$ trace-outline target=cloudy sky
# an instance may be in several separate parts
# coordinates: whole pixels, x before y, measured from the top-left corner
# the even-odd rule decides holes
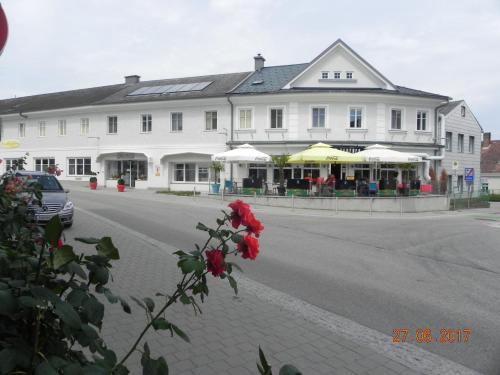
[[[267,65],[275,65],[308,62],[336,39],[341,38],[396,84],[447,95],[467,101],[486,131],[492,131],[495,138],[500,138],[500,120],[496,113],[500,103],[500,0],[453,1],[435,0],[341,0],[99,0],[0,0],[9,20],[10,32],[8,43],[0,61],[0,98],[4,98],[118,83],[123,82],[123,75],[138,74],[144,80],[208,74],[247,71],[253,68],[253,56],[259,52],[265,56]]]

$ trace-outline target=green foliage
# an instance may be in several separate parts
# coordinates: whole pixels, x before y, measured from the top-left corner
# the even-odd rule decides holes
[[[490,194],[489,197],[489,201],[492,202],[500,202],[500,194]]]
[[[216,184],[219,180],[220,182],[220,172],[225,170],[224,165],[224,164],[218,161],[213,161],[210,167],[210,168],[214,173],[214,181]]]
[[[125,185],[125,180],[123,178],[119,178],[117,181],[117,185]]]
[[[160,190],[155,192],[158,194],[163,194],[181,196],[187,196],[200,195],[200,192],[196,191],[178,191],[164,190]]]
[[[284,154],[280,155],[273,155],[272,158],[273,163],[278,170],[279,174],[279,178],[280,188],[283,189],[284,187],[284,168],[289,165],[288,164],[289,155],[287,154]]]

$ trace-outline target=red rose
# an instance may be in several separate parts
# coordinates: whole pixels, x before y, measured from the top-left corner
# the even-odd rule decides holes
[[[265,229],[264,228],[260,221],[256,219],[252,213],[251,212],[247,215],[246,219],[246,223],[247,229],[249,233],[253,233],[256,237],[259,237],[261,232]]]
[[[255,260],[259,252],[259,243],[257,239],[250,234],[247,234],[243,239],[243,241],[237,244],[237,250],[242,253],[242,258],[247,259]]]
[[[57,244],[57,248],[60,249],[63,247],[63,241],[60,239],[58,239]]]
[[[251,213],[249,205],[244,202],[240,200],[236,200],[228,205],[233,211],[231,215],[231,223],[234,229],[237,229],[241,224],[246,225],[247,221],[246,218],[249,213]]]
[[[214,277],[215,276],[219,276],[223,274],[226,269],[226,265],[224,261],[224,257],[222,251],[217,249],[206,250],[207,263],[207,267],[208,271],[212,273]]]

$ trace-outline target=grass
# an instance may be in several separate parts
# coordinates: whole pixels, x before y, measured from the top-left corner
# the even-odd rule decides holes
[[[180,196],[187,196],[200,195],[200,192],[186,191],[179,191],[163,190],[159,190],[155,192],[158,194],[164,194]]]

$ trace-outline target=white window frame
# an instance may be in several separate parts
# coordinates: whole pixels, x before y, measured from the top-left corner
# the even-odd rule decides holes
[[[24,167],[25,166],[21,163],[25,162],[23,158],[6,158],[4,159],[5,163],[5,171],[8,171],[12,169],[13,162],[16,161],[18,162],[18,167],[20,164],[23,169]]]
[[[183,131],[183,112],[177,111],[174,111],[170,112],[170,131],[174,133],[182,133]],[[174,115],[179,115],[180,113],[180,129],[179,126],[178,120],[176,124],[176,129],[174,129],[174,123],[173,119]]]
[[[196,164],[196,172],[195,181],[198,183],[209,183],[210,181],[210,169],[209,165],[200,165]],[[206,169],[207,171],[207,180],[205,181],[200,180],[199,176],[200,172],[200,169]]]
[[[44,169],[44,164],[48,169],[48,167],[57,165],[55,161],[55,157],[34,157],[33,160],[33,170],[38,171],[47,171],[45,170]],[[41,165],[41,170],[37,170],[37,165],[36,161],[38,160],[41,160],[40,167]],[[53,160],[54,162],[52,165],[49,160]],[[42,162],[46,160],[49,163],[44,163]]]
[[[405,109],[401,107],[390,107],[389,110],[389,130],[391,131],[398,132],[402,131],[402,132],[406,131],[406,129],[405,122],[406,124],[405,117]],[[392,112],[393,110],[397,110],[401,111],[401,125],[400,129],[394,128],[392,126]]]
[[[148,134],[152,133],[152,125],[153,127],[152,118],[152,114],[146,113],[140,115],[140,133],[143,134]]]
[[[475,152],[475,136],[470,136],[469,134],[469,139],[468,150],[470,154],[474,154]],[[471,141],[472,139],[472,143]]]
[[[337,79],[341,79],[341,73],[343,72],[339,71],[334,71],[333,78],[334,79],[339,80]]]
[[[67,123],[65,119],[61,119],[59,120],[58,121],[58,136],[66,136],[67,134]]]
[[[465,135],[462,133],[458,133],[457,136],[457,153],[464,153],[464,151]],[[460,141],[461,139],[461,143]]]
[[[239,107],[237,108],[238,122],[238,130],[243,131],[253,130],[254,128],[254,108],[252,107]],[[241,125],[242,125],[241,120],[241,111],[250,111],[250,117],[251,115],[250,122],[250,127],[248,127],[242,128]]]
[[[426,109],[417,109],[416,112],[416,128],[415,128],[417,132],[429,132],[429,128],[428,126],[430,122],[430,117],[429,119],[430,113],[430,111]],[[423,129],[419,129],[419,113],[424,113],[425,115],[425,128]]]
[[[92,162],[91,157],[87,156],[83,156],[85,157],[68,157],[67,160],[67,176],[88,176],[91,174],[89,173],[85,174],[85,160],[87,159],[89,160],[90,170],[91,171],[92,166]],[[77,173],[78,171],[78,167],[77,169],[78,163],[78,159],[80,159],[84,162],[82,163],[83,169],[83,173],[81,174]],[[71,158],[75,160],[74,169],[75,169],[75,173],[71,174],[70,162]]]
[[[445,151],[452,152],[453,150],[453,132],[446,131],[445,134]],[[448,134],[450,134],[450,141],[448,145],[448,142]]]
[[[330,77],[330,72],[326,71],[322,71],[321,74],[321,79],[329,79]]]
[[[90,132],[90,122],[89,118],[81,118],[80,121],[80,134],[81,136],[85,136],[89,134]]]
[[[173,169],[172,167],[173,172],[172,181],[175,183],[196,183],[197,181],[197,176],[198,166],[196,162],[173,162]],[[188,164],[193,164],[195,167],[195,171],[194,180],[192,181],[186,181],[186,165]],[[178,180],[176,179],[177,175],[177,165],[181,165],[182,164],[183,166],[183,180]]]
[[[26,123],[19,123],[18,126],[18,134],[19,138],[24,138],[26,135]]]
[[[204,117],[205,122],[204,127],[204,131],[210,132],[214,131],[214,132],[218,130],[218,125],[219,120],[218,111],[216,110],[208,110],[204,112],[205,116]],[[208,114],[210,113],[215,113],[216,117],[215,118],[216,121],[215,125],[216,125],[214,130],[213,126],[213,116],[211,116],[210,121],[210,130],[208,127]]]
[[[286,107],[284,106],[279,106],[273,105],[275,106],[268,106],[267,113],[268,114],[267,119],[267,123],[268,125],[267,130],[276,131],[280,131],[286,128],[286,120],[285,122],[286,114]],[[282,112],[282,122],[281,127],[274,127],[276,128],[271,127],[272,125],[272,110],[281,110]]]
[[[366,106],[364,105],[357,105],[353,104],[348,106],[347,117],[347,129],[350,130],[359,130],[366,129]],[[360,109],[361,111],[361,127],[351,127],[350,124],[350,120],[351,110],[353,109]]]
[[[311,104],[309,107],[309,130],[316,130],[321,129],[319,130],[329,129],[329,106],[326,104]],[[321,108],[325,110],[325,115],[324,126],[322,127],[314,127],[313,120],[313,110],[317,108]]]
[[[38,122],[38,137],[46,137],[46,121],[42,121],[44,120]]]
[[[346,79],[353,79],[353,72],[351,71],[347,71],[346,74]]]
[[[118,134],[118,116],[116,115],[110,115],[108,116],[107,117],[107,128],[106,130],[108,135],[114,135]],[[115,124],[113,124],[115,129],[114,129],[115,131],[114,132],[110,132],[110,120],[113,118],[117,119],[116,120]]]

